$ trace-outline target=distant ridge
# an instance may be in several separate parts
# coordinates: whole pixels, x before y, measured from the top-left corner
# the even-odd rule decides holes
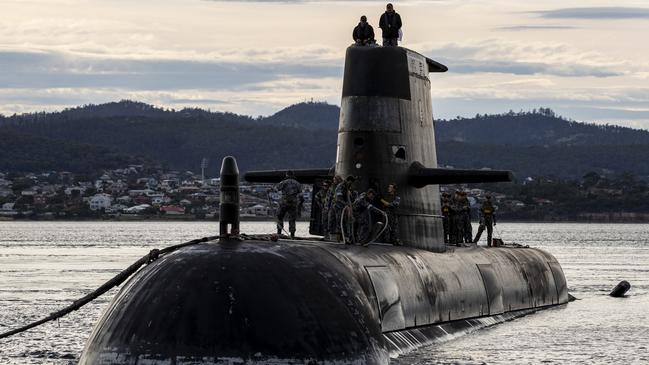
[[[263,118],[264,122],[276,125],[297,128],[303,128],[321,130],[337,130],[340,110],[338,106],[333,105],[322,102],[307,102],[292,105],[267,118]]]
[[[253,118],[248,116],[190,108],[178,110],[159,108],[139,102],[126,101],[78,107],[52,113],[33,113],[0,118],[0,139],[11,132],[24,138],[33,137],[54,145],[78,145],[95,146],[118,156],[135,156],[164,164],[175,169],[198,170],[202,157],[217,161],[229,154],[237,156],[242,170],[285,167],[298,168],[330,166],[334,163],[339,113],[337,106],[319,102],[311,102],[292,105],[268,117]],[[441,165],[472,168],[495,168],[512,169],[518,177],[535,176],[580,177],[591,171],[602,173],[629,172],[645,177],[649,176],[649,132],[625,127],[596,125],[572,121],[557,116],[549,109],[542,108],[531,112],[490,115],[436,121],[436,137],[438,144],[438,160]],[[28,159],[33,156],[28,147],[21,147],[22,162],[15,162],[17,144],[10,144],[0,156],[0,170],[41,168],[49,170],[62,169],[67,163],[53,151],[43,163],[35,164]],[[112,164],[99,164],[94,158],[82,166],[94,166],[98,169]],[[213,176],[219,167],[211,165]],[[86,157],[79,156],[81,163]]]
[[[451,141],[475,144],[484,144],[522,146],[553,146],[606,145],[626,145],[649,144],[649,131],[613,125],[599,125],[572,121],[556,115],[550,109],[542,108],[531,112],[509,113],[494,115],[478,115],[473,118],[459,118],[451,120],[441,120],[436,123],[437,141]]]

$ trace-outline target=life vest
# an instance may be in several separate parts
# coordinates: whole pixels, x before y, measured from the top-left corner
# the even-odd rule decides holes
[[[443,205],[442,208],[442,214],[446,216],[450,215],[450,206],[446,205]]]

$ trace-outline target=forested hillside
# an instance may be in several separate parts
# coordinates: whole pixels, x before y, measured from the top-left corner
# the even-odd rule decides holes
[[[330,166],[335,152],[335,131],[329,134],[314,130],[277,126],[271,123],[229,113],[215,113],[197,109],[185,109],[176,111],[153,108],[140,103],[124,102],[100,106],[91,106],[86,108],[98,111],[97,116],[84,110],[72,110],[50,114],[32,114],[9,118],[0,128],[5,133],[17,133],[69,143],[81,143],[99,146],[124,154],[144,157],[176,169],[197,170],[203,157],[216,161],[227,155],[235,155],[242,170],[258,168]],[[29,169],[35,164],[24,161],[12,164],[16,168]],[[7,166],[8,155],[0,157],[0,166]],[[57,162],[52,160],[49,169],[57,169]],[[106,109],[115,110],[113,116]]]
[[[517,113],[512,112],[498,115],[478,115],[473,118],[460,118],[452,120],[441,120],[436,122],[436,137],[438,141],[451,141],[477,144],[511,146],[570,146],[619,145],[649,145],[649,131],[633,129],[614,125],[598,125],[571,121],[557,116],[549,109],[542,108],[537,111]]]
[[[143,163],[142,159],[135,158],[125,154],[116,153],[114,149],[99,146],[77,143],[69,141],[54,140],[20,133],[0,128],[0,171],[34,171],[38,172],[52,170],[82,173],[104,169],[118,168],[133,164]]]
[[[337,106],[324,103],[310,102],[306,103],[296,104],[288,107],[267,118],[263,118],[259,120],[261,124],[267,124],[271,125],[310,129],[331,130],[336,131],[338,127],[340,108]]]
[[[323,103],[305,103],[293,105],[269,117],[259,118],[195,109],[170,110],[130,101],[99,105],[90,105],[54,113],[35,113],[0,118],[0,137],[2,141],[0,169],[27,171],[36,169],[53,170],[91,168],[100,169],[135,156],[166,165],[171,168],[197,171],[204,156],[215,162],[227,155],[236,156],[243,171],[252,169],[329,167],[334,161],[339,108]],[[615,173],[629,172],[645,177],[649,174],[649,135],[648,131],[612,126],[604,126],[574,122],[555,116],[551,110],[543,108],[537,111],[435,121],[439,164],[470,168],[490,168],[512,169],[518,177],[546,175],[568,178],[583,176],[586,172]],[[219,169],[214,162],[212,169]]]

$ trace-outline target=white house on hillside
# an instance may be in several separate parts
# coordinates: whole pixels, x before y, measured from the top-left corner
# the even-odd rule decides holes
[[[112,204],[112,198],[110,195],[106,194],[100,194],[102,193],[94,195],[91,199],[90,198],[89,205],[91,210],[95,211],[97,210],[110,208]]]

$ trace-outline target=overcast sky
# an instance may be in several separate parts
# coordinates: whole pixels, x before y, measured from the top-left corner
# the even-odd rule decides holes
[[[76,105],[131,99],[173,108],[189,106],[254,115],[269,115],[288,105],[310,99],[339,104],[344,50],[351,42],[351,32],[361,14],[367,15],[371,24],[376,26],[386,2],[364,1],[326,1],[91,0],[0,0],[0,114],[59,109]],[[431,74],[434,114],[437,119],[549,106],[566,117],[579,120],[649,128],[649,5],[646,0],[618,2],[586,0],[537,1],[513,0],[474,1],[464,0],[414,1],[393,2],[404,22],[404,45],[449,66],[449,73]]]

